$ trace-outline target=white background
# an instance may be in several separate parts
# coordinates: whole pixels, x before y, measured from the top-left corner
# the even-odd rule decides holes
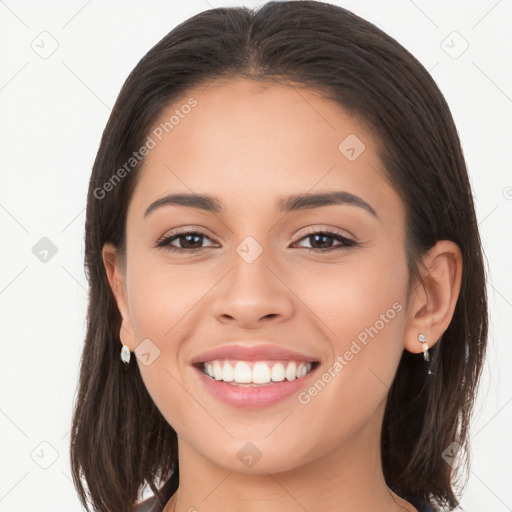
[[[70,477],[68,449],[71,412],[76,388],[79,360],[84,334],[87,296],[83,262],[83,239],[87,184],[100,137],[120,87],[140,58],[180,21],[211,7],[242,5],[254,7],[263,2],[180,1],[119,1],[79,0],[50,2],[0,0],[0,173],[0,220],[1,226],[0,285],[1,344],[0,361],[0,511],[81,511]],[[470,512],[503,512],[512,510],[512,435],[512,391],[511,378],[512,286],[510,277],[512,198],[512,128],[512,0],[453,1],[395,0],[389,2],[341,0],[335,2],[379,26],[411,51],[432,74],[449,103],[459,131],[468,165],[487,262],[491,325],[488,358],[473,429],[472,469],[461,505]],[[43,236],[54,242],[58,252],[44,264],[31,250]],[[39,55],[53,46],[59,46],[47,59]]]

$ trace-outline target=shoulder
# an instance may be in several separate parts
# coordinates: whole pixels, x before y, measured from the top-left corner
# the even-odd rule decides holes
[[[136,505],[132,510],[132,512],[162,512],[163,508],[158,502],[155,496],[153,496]]]

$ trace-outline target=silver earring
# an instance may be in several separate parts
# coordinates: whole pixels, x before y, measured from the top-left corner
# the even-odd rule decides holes
[[[425,335],[421,332],[418,336],[418,341],[422,344],[423,350],[423,355],[425,362],[429,362],[429,356],[428,349],[429,349],[427,341]]]
[[[122,361],[125,365],[128,365],[130,361],[131,357],[131,352],[128,346],[124,345],[122,347],[120,356]]]
[[[423,354],[424,360],[427,364],[428,371],[426,372],[430,375],[434,375],[434,373],[431,368],[430,366],[429,359],[430,359],[428,349],[429,351],[429,347],[425,336],[422,332],[418,336],[418,341],[422,344],[423,350]]]

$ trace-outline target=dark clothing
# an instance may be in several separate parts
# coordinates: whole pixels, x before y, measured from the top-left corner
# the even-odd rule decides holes
[[[424,500],[414,496],[411,496],[411,497],[404,498],[415,507],[418,511],[419,512],[436,512],[436,509],[429,503],[424,501]]]
[[[165,506],[165,504],[162,506],[158,506],[158,504],[155,497],[152,497],[147,499],[134,507],[133,512],[162,512],[162,511]]]

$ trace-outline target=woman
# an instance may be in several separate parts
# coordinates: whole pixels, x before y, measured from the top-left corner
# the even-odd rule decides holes
[[[271,510],[402,511],[452,509],[459,503],[452,486],[467,449],[469,422],[487,340],[487,307],[481,246],[467,171],[454,123],[445,100],[429,74],[409,52],[378,28],[342,8],[317,2],[270,2],[254,12],[244,8],[214,9],[196,15],[175,28],[140,61],[124,84],[104,133],[90,180],[86,226],[86,263],[90,285],[88,325],[72,432],[71,455],[74,480],[83,504],[99,511]],[[137,505],[148,486],[155,496]]]

